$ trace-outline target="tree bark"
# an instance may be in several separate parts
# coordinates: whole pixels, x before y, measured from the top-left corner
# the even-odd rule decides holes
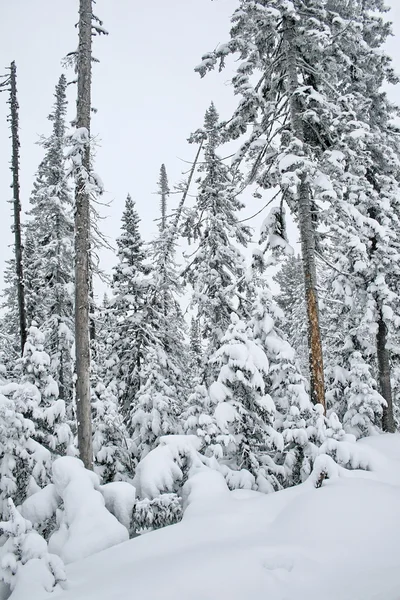
[[[21,351],[21,356],[23,353],[27,335],[24,282],[23,273],[21,223],[20,217],[21,209],[19,175],[19,150],[20,146],[18,128],[19,130],[19,123],[16,78],[16,66],[13,60],[10,69],[11,73],[10,78],[10,115],[11,127],[12,149],[12,156],[11,167],[13,179],[12,183],[13,195],[13,205],[14,221],[13,228],[15,243],[14,249],[15,257],[15,263],[17,282],[17,291],[19,322]]]
[[[80,0],[79,17],[79,44],[77,61],[78,81],[77,114],[76,127],[87,129],[88,139],[82,159],[82,167],[79,171],[76,182],[75,231],[75,335],[76,357],[76,393],[78,444],[80,457],[86,468],[93,469],[92,429],[90,393],[90,353],[89,330],[90,278],[89,268],[90,232],[90,199],[85,177],[90,171],[90,145],[91,89],[91,56],[92,34],[92,0]]]
[[[302,173],[298,190],[298,216],[301,242],[307,312],[311,399],[315,404],[319,403],[326,409],[325,396],[322,346],[320,333],[315,254],[315,237],[312,219],[311,192],[306,173]],[[284,40],[287,74],[287,82],[290,99],[290,119],[293,133],[300,142],[304,143],[304,129],[299,101],[296,93],[299,87],[297,71],[297,57],[295,43],[295,20],[286,17],[284,24]]]
[[[383,408],[382,425],[384,431],[392,433],[396,431],[393,412],[392,393],[390,374],[391,374],[389,352],[387,348],[387,327],[383,318],[382,312],[380,309],[378,323],[378,329],[376,338],[380,393],[387,402],[387,406]]]

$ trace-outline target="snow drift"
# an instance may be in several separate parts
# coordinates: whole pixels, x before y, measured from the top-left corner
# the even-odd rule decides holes
[[[36,600],[126,600],[133,598],[144,600],[237,600],[263,598],[271,600],[400,600],[400,556],[398,550],[400,535],[400,521],[397,516],[400,499],[400,435],[387,434],[364,440],[358,443],[373,466],[373,471],[348,471],[340,468],[317,490],[310,479],[302,485],[268,495],[249,490],[229,491],[222,475],[205,467],[196,466],[184,488],[186,510],[181,523],[138,537],[68,566],[66,589],[30,598]],[[11,600],[27,600],[14,592]]]

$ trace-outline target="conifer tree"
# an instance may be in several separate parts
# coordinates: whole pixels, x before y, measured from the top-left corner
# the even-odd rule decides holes
[[[214,52],[203,55],[203,61],[196,69],[202,77],[219,62],[222,69],[229,54],[238,54],[241,60],[232,80],[235,93],[241,97],[238,107],[224,128],[226,136],[233,140],[246,133],[246,139],[236,156],[236,162],[246,157],[252,160],[251,182],[256,179],[262,187],[271,188],[280,185],[281,191],[297,218],[300,230],[308,325],[311,394],[314,401],[325,405],[322,348],[320,335],[315,253],[316,239],[313,219],[314,203],[314,180],[310,175],[318,170],[320,141],[317,124],[322,115],[327,120],[330,110],[317,87],[308,66],[311,57],[313,71],[317,71],[323,51],[330,39],[323,22],[325,14],[315,0],[299,0],[289,3],[284,0],[275,0],[267,8],[263,0],[252,2],[241,0],[240,5],[233,15],[230,42],[220,45]]]
[[[23,356],[19,361],[21,372],[21,387],[20,392],[23,396],[26,407],[25,416],[29,417],[34,423],[36,440],[50,450],[58,454],[65,454],[68,448],[72,443],[72,434],[68,420],[64,400],[60,398],[58,385],[51,373],[51,358],[44,348],[45,334],[33,323],[29,329]]]
[[[274,429],[275,405],[265,386],[264,378],[269,370],[268,359],[262,348],[254,341],[251,330],[233,313],[232,322],[214,358],[220,369],[217,381],[210,388],[210,397],[216,405],[214,415],[219,431],[215,438],[214,454],[229,461],[237,469],[245,468],[253,475],[259,490],[267,492],[279,488],[280,467],[275,464],[271,455],[283,450],[283,436]]]
[[[389,102],[382,86],[386,83],[398,83],[389,58],[383,51],[383,45],[391,32],[390,24],[381,16],[387,11],[382,2],[367,0],[357,2],[351,7],[339,2],[335,2],[334,9],[342,11],[343,19],[340,25],[336,21],[336,27],[340,32],[341,62],[329,71],[346,102],[344,108],[351,119],[353,132],[348,126],[338,128],[342,138],[342,149],[345,159],[345,165],[340,182],[337,187],[346,190],[338,203],[336,215],[340,214],[339,226],[333,230],[341,237],[339,244],[349,243],[353,257],[345,266],[355,289],[363,289],[362,296],[363,304],[359,306],[362,327],[358,336],[360,351],[363,337],[374,337],[380,391],[386,402],[383,415],[383,428],[387,431],[394,431],[389,350],[392,337],[396,335],[394,309],[397,302],[398,292],[394,283],[399,277],[398,267],[399,257],[397,243],[399,232],[399,203],[397,191],[400,173],[398,133],[391,120],[399,114],[399,109]],[[370,360],[364,354],[363,360]]]
[[[72,199],[65,170],[66,126],[65,121],[67,105],[66,98],[66,78],[62,74],[56,87],[54,108],[49,118],[53,125],[51,135],[40,143],[45,151],[45,156],[39,168],[31,199],[30,220],[26,229],[25,260],[25,275],[27,295],[27,311],[30,318],[38,322],[46,336],[46,345],[51,357],[53,375],[57,381],[61,398],[71,403],[73,390],[72,376],[73,372],[71,350],[74,339],[73,331],[74,325],[72,291],[74,278],[73,267],[73,230]]]
[[[93,464],[90,375],[90,313],[92,279],[91,266],[91,201],[103,192],[103,185],[100,179],[93,171],[90,143],[91,137],[91,119],[92,47],[92,37],[97,34],[107,34],[100,19],[93,14],[93,0],[79,0],[79,39],[78,50],[73,54],[77,75],[77,113],[74,132],[71,137],[71,150],[69,156],[71,160],[71,172],[75,178],[75,335],[76,360],[76,397],[79,453],[87,469],[91,469]]]
[[[18,305],[19,326],[21,353],[23,353],[26,339],[27,331],[24,282],[23,269],[23,252],[21,222],[21,208],[19,176],[20,160],[19,119],[19,107],[17,95],[16,70],[16,65],[13,60],[10,67],[10,117],[12,148],[11,171],[12,169],[13,211],[14,255],[14,263],[16,270],[16,282]]]
[[[280,289],[277,299],[277,303],[282,310],[284,316],[280,325],[288,341],[295,351],[298,357],[301,372],[306,375],[308,371],[308,352],[307,335],[306,310],[304,296],[304,285],[301,260],[300,256],[294,256],[289,258],[282,264],[281,268],[274,278],[279,285]]]
[[[188,350],[184,337],[185,325],[178,298],[182,292],[175,262],[175,229],[173,225],[169,226],[161,217],[158,235],[149,246],[149,256],[151,268],[146,287],[145,302],[140,314],[143,339],[142,346],[143,360],[140,373],[140,386],[130,412],[130,427],[135,447],[134,452],[136,460],[141,460],[157,443],[160,436],[169,433],[177,433],[179,429],[177,419],[182,410],[187,388],[188,366]],[[167,214],[165,187],[160,189],[162,210]],[[167,186],[166,176],[163,183]]]
[[[194,208],[188,211],[185,230],[185,236],[196,245],[195,251],[190,253],[189,263],[184,271],[185,279],[193,287],[192,304],[196,308],[199,325],[200,336],[205,346],[205,351],[203,380],[208,386],[213,380],[213,368],[209,361],[216,350],[230,323],[231,314],[234,310],[239,316],[243,315],[243,298],[245,291],[245,262],[239,246],[246,247],[249,237],[249,229],[239,223],[237,213],[243,206],[238,197],[238,189],[233,174],[217,154],[221,139],[219,116],[213,103],[205,113],[204,127],[192,136],[192,141],[203,141],[204,161],[199,167],[198,194]]]
[[[20,357],[19,315],[18,307],[15,301],[17,292],[15,268],[14,258],[7,261],[3,276],[4,280],[4,287],[1,293],[2,299],[1,306],[3,313],[0,318],[1,330],[2,335],[0,339],[1,347],[4,352],[5,360],[5,366],[9,375],[13,372],[16,360]]]
[[[110,333],[113,338],[111,353],[114,357],[114,365],[110,368],[118,386],[118,395],[125,415],[129,413],[140,386],[140,373],[148,344],[145,317],[145,307],[147,295],[147,277],[149,273],[149,267],[145,260],[146,254],[144,245],[140,235],[139,226],[140,221],[132,198],[128,195],[125,205],[125,209],[122,217],[121,234],[117,240],[118,255],[118,262],[113,271],[112,289],[114,295],[107,312],[113,320],[115,327]]]

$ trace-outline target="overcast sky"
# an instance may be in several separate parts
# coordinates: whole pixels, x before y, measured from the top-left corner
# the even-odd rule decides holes
[[[185,142],[189,134],[202,124],[203,114],[213,99],[222,116],[228,116],[235,104],[231,89],[226,83],[228,74],[212,73],[202,80],[193,70],[203,54],[228,38],[230,16],[237,4],[237,0],[97,0],[95,10],[111,35],[95,39],[94,54],[101,62],[93,70],[93,105],[99,110],[92,120],[92,133],[98,135],[99,145],[95,168],[105,184],[107,201],[112,201],[111,207],[103,211],[109,216],[102,223],[102,229],[113,241],[118,234],[125,196],[129,192],[135,198],[142,221],[142,234],[148,238],[155,230],[154,220],[158,215],[158,197],[154,195],[161,163],[165,162],[171,184],[180,180],[188,166],[178,159],[192,160],[196,150]],[[3,69],[14,59],[17,65],[20,113],[21,163],[21,196],[24,210],[27,206],[35,171],[42,157],[42,149],[35,144],[40,134],[49,134],[50,124],[46,118],[52,107],[54,87],[62,71],[61,58],[77,47],[77,28],[78,0],[4,0],[0,24],[0,53]],[[7,109],[5,94],[0,94],[0,203],[0,230],[2,249],[0,256],[0,287],[5,260],[11,256],[11,205],[6,202],[11,198],[9,162],[10,142],[6,121]],[[390,0],[395,36],[387,45],[396,69],[400,74],[400,0]],[[74,115],[76,86],[70,86],[70,115]],[[389,91],[392,98],[400,103],[400,86]],[[112,255],[104,255],[104,266],[108,271],[112,264]],[[253,212],[263,205],[254,200],[248,211]]]

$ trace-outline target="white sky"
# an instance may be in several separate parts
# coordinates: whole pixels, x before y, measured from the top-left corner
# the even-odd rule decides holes
[[[202,80],[192,69],[200,62],[202,54],[213,49],[217,44],[228,40],[229,18],[237,4],[237,0],[98,0],[95,10],[111,35],[95,39],[94,55],[102,61],[93,68],[93,105],[99,110],[92,120],[92,133],[100,136],[95,168],[104,182],[107,192],[105,201],[113,201],[111,207],[104,210],[108,217],[100,227],[113,241],[118,234],[125,197],[128,192],[135,198],[142,221],[142,233],[147,240],[155,230],[154,219],[158,217],[158,197],[154,195],[161,163],[165,162],[171,185],[182,178],[181,173],[189,168],[178,157],[191,161],[196,149],[186,143],[188,135],[202,124],[204,112],[213,99],[222,116],[228,116],[235,104],[232,92],[227,83],[227,73],[212,73]],[[23,208],[27,208],[34,175],[42,156],[42,149],[35,144],[40,134],[49,134],[50,124],[46,118],[52,107],[54,87],[62,71],[60,59],[77,46],[77,31],[74,27],[77,20],[78,0],[4,0],[0,25],[0,52],[4,69],[14,59],[17,65],[20,113],[21,165],[21,196]],[[11,174],[8,169],[10,157],[10,143],[6,120],[8,108],[4,92],[0,97],[0,208],[0,234],[1,238],[0,269],[0,287],[5,260],[11,256],[11,205],[7,203],[11,196]],[[388,45],[388,52],[394,59],[394,66],[400,74],[400,0],[386,0],[393,8],[392,14],[395,36]],[[76,86],[70,86],[70,113],[74,115]],[[113,263],[112,255],[105,253],[103,267],[109,271]],[[256,212],[264,203],[253,199],[248,214]],[[400,103],[400,86],[389,91],[392,99]],[[72,72],[67,72],[67,77],[73,78]]]

